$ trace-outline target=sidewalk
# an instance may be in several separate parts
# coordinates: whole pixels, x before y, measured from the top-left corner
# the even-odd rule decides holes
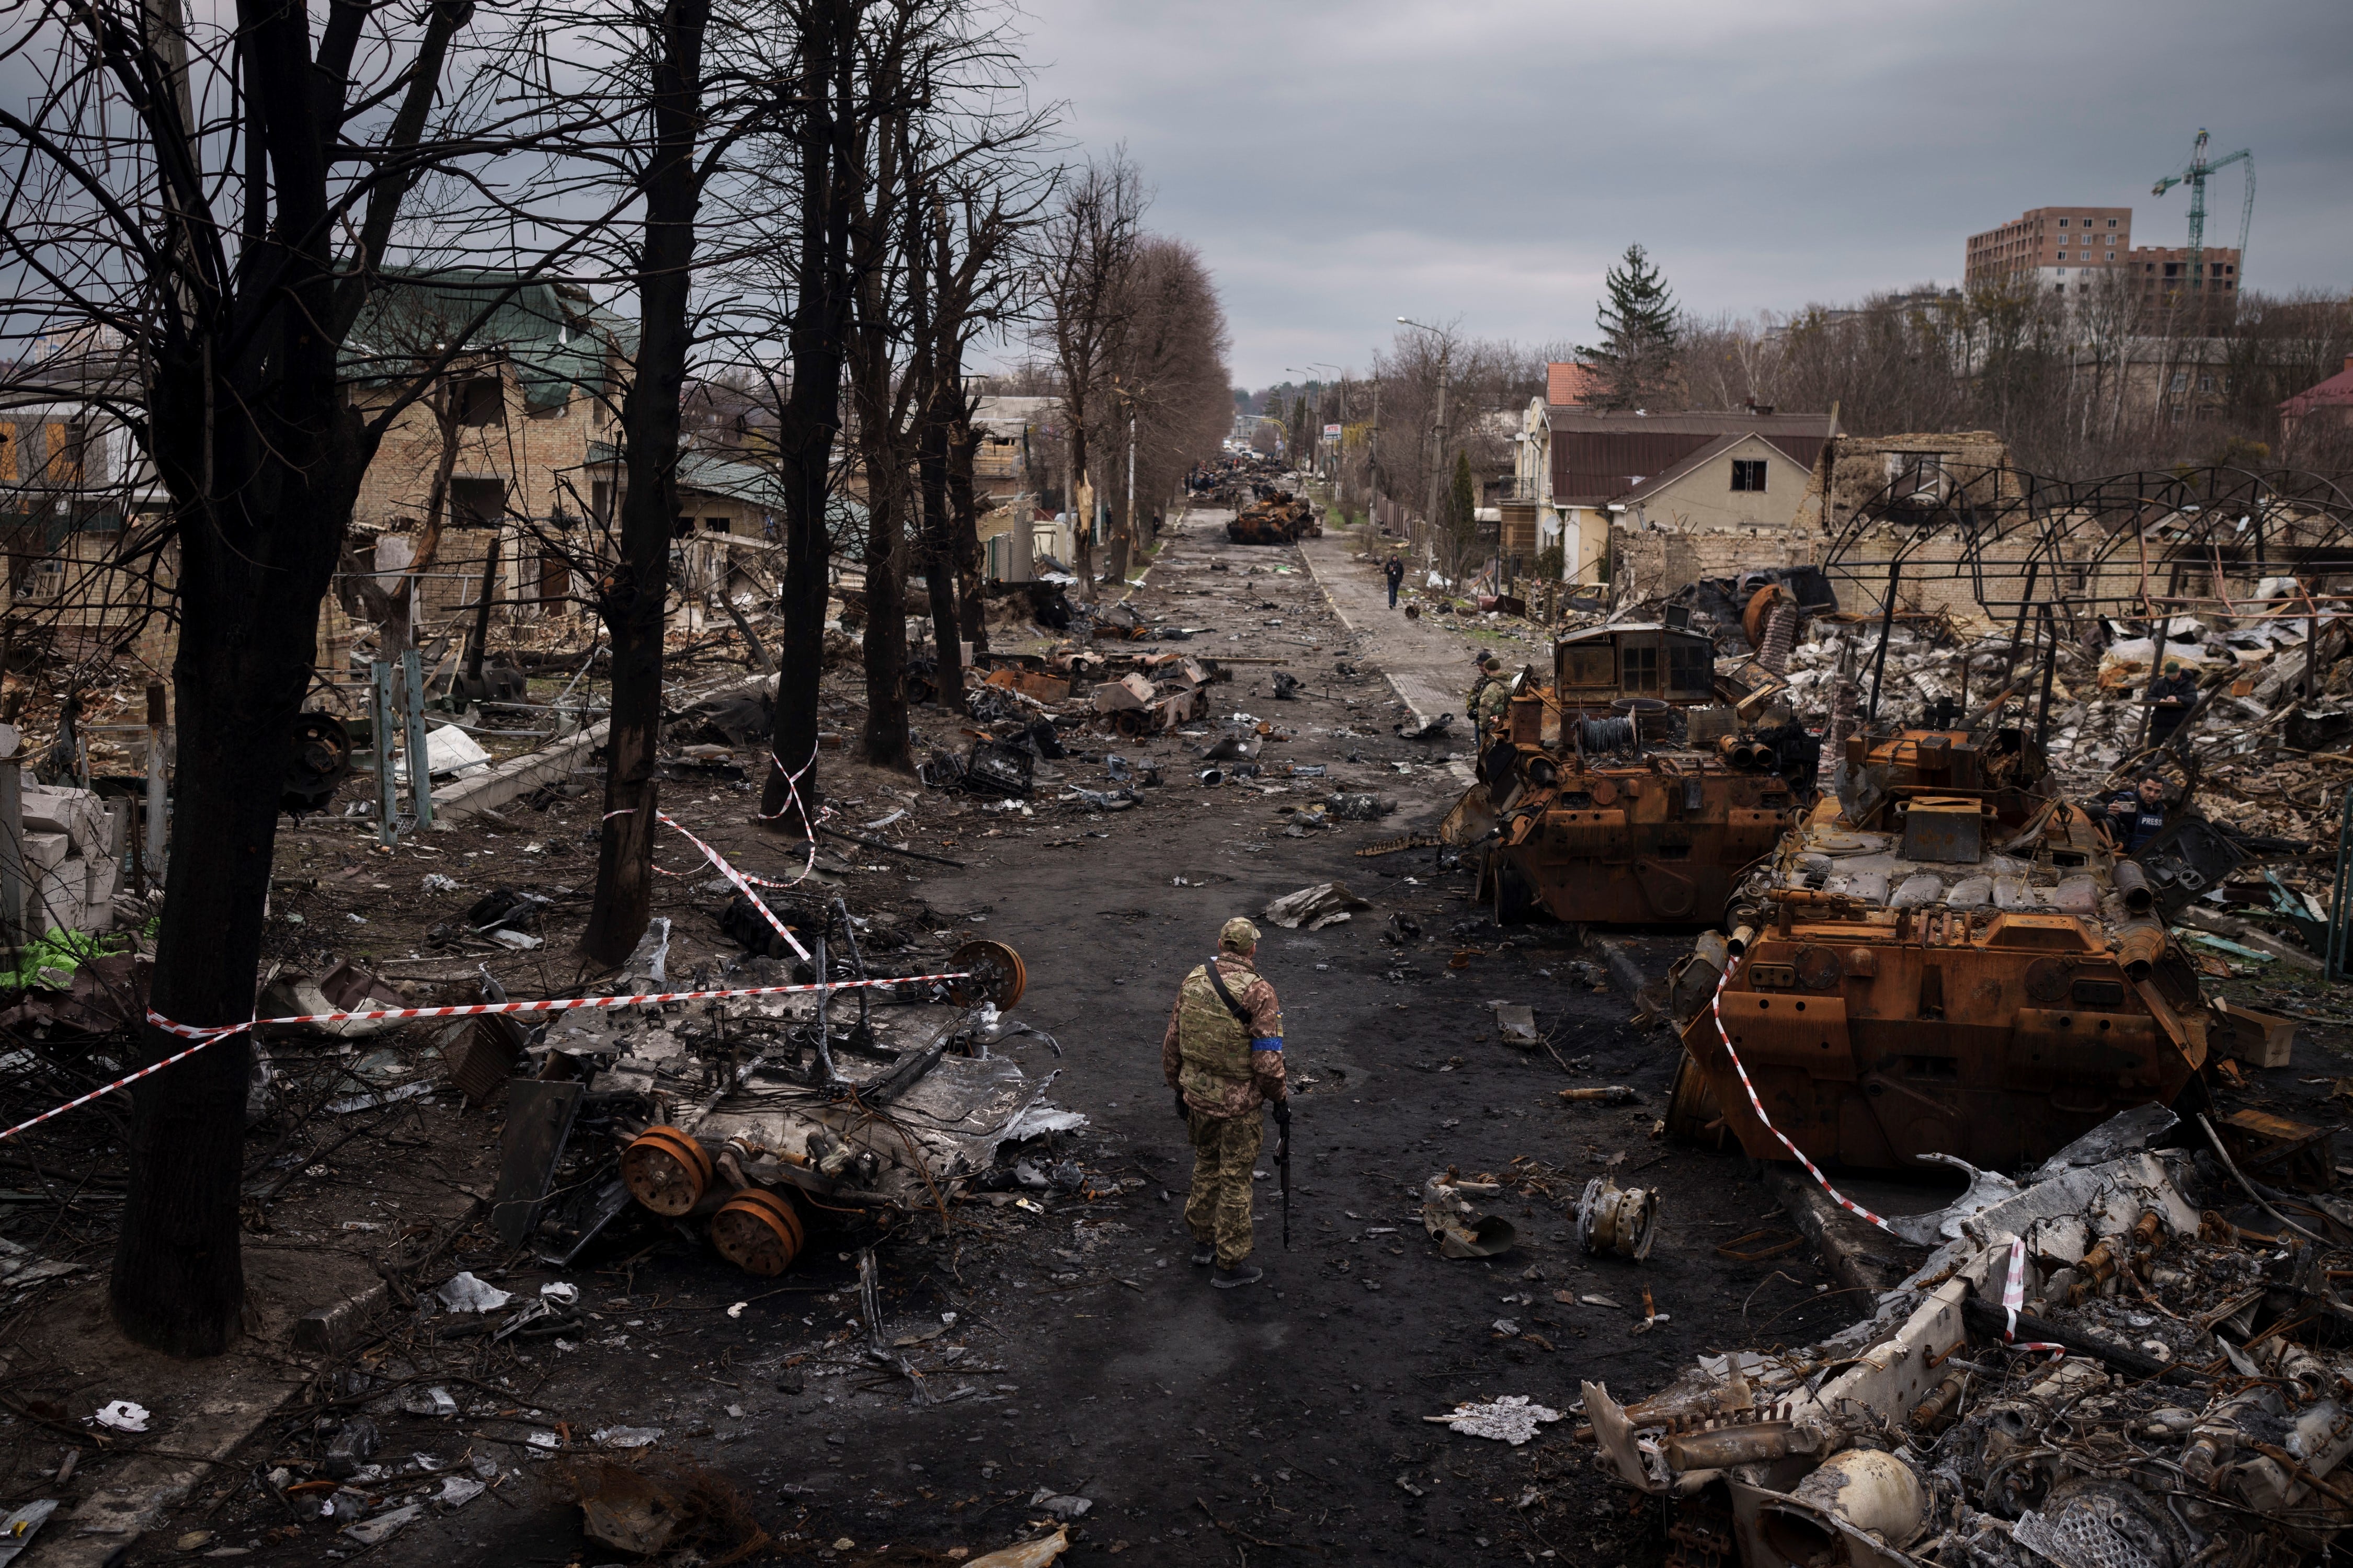
[[[1419,720],[1425,723],[1446,712],[1464,721],[1464,696],[1474,678],[1472,645],[1433,616],[1409,620],[1401,607],[1390,610],[1378,563],[1352,559],[1362,547],[1363,530],[1350,529],[1301,541],[1297,546],[1312,574],[1345,623],[1363,638],[1373,660],[1385,673]],[[1460,732],[1463,745],[1472,743],[1467,722]]]

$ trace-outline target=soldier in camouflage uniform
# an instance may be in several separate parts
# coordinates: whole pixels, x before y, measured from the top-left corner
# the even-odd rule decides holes
[[[1216,1264],[1212,1283],[1222,1289],[1245,1285],[1261,1279],[1263,1271],[1250,1263],[1253,1167],[1264,1136],[1259,1107],[1271,1100],[1278,1123],[1289,1123],[1282,1013],[1273,987],[1254,969],[1259,930],[1248,919],[1235,918],[1222,926],[1217,957],[1187,974],[1170,1016],[1163,1044],[1164,1077],[1176,1094],[1177,1112],[1187,1123],[1197,1159],[1185,1218],[1196,1240],[1195,1265]]]
[[[1478,659],[1477,667],[1480,672],[1465,697],[1465,712],[1472,721],[1474,733],[1483,736],[1493,723],[1507,715],[1512,690],[1512,679],[1504,673],[1500,659],[1488,653]]]

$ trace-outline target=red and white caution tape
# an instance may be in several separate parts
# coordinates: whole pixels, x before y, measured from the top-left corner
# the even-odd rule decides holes
[[[195,1042],[188,1048],[0,1132],[0,1141],[107,1095],[187,1058],[204,1047],[260,1026],[329,1024],[354,1021],[428,1019],[626,1007],[648,1004],[681,1003],[938,983],[970,978],[970,971],[916,975],[753,987],[354,1011],[342,1011],[249,1020],[227,1026],[197,1026],[176,1023],[149,1007],[145,1021],[161,1031]]]
[[[1827,1194],[1842,1208],[1883,1231],[1894,1234],[1885,1220],[1841,1194],[1795,1143],[1771,1122],[1721,1020],[1721,999],[1726,985],[1740,964],[1739,958],[1730,960],[1717,987],[1710,1007],[1720,1038],[1757,1120],[1787,1149]],[[2013,1342],[2018,1314],[2023,1303],[2024,1268],[2024,1242],[2014,1237],[2010,1243],[2003,1298],[2006,1323],[2003,1339],[2021,1351],[2050,1351],[2063,1356],[2065,1347],[2047,1342]]]
[[[793,884],[769,881],[739,871],[721,853],[666,814],[656,812],[658,822],[681,833],[737,889],[749,897],[766,921],[801,959],[808,962],[812,955],[753,889],[752,884],[786,889]],[[636,808],[625,808],[607,813],[603,820],[635,813]],[[676,876],[655,867],[657,873]]]
[[[1785,1147],[1830,1197],[1840,1206],[1882,1230],[1894,1234],[1885,1220],[1841,1194],[1795,1143],[1772,1124],[1721,1020],[1721,999],[1726,985],[1740,965],[1740,958],[1731,959],[1720,979],[1710,1008],[1723,1045],[1758,1121]]]
[[[2021,1351],[2047,1351],[2056,1352],[2054,1359],[2063,1359],[2065,1348],[2058,1343],[2044,1342],[2014,1342],[2014,1333],[2023,1301],[2025,1269],[2025,1242],[2014,1237],[2010,1242],[2002,1302],[2006,1317],[2003,1337],[2005,1342]]]

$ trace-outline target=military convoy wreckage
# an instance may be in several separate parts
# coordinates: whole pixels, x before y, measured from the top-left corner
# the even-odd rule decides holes
[[[1726,1130],[1753,1158],[1789,1159],[1776,1130],[1816,1161],[1909,1170],[1929,1153],[2008,1169],[2039,1159],[2121,1108],[2179,1097],[2207,1060],[2206,1012],[2196,973],[2160,918],[2205,882],[2174,858],[2125,858],[2086,813],[2053,794],[2040,750],[2022,728],[1995,727],[1982,742],[1975,729],[1917,730],[1848,740],[1837,797],[1825,797],[1741,883],[1727,918],[1732,934],[1706,933],[1675,973],[1674,1004],[1685,1049],[1668,1119],[1670,1131],[1693,1137]],[[1772,1124],[1757,1115],[1750,1086]]]
[[[1888,1225],[1901,1238],[1936,1248],[1861,1321],[1812,1347],[1709,1354],[1662,1392],[1622,1405],[1601,1384],[1584,1384],[1582,1409],[1603,1470],[1658,1500],[1670,1568],[2251,1568],[2259,1562],[2323,1561],[2353,1515],[2353,1488],[2333,1477],[2353,1447],[2353,1308],[2337,1289],[2353,1248],[2322,1239],[2278,1211],[2289,1205],[2341,1237],[2353,1213],[2328,1198],[2262,1197],[2217,1142],[2210,1152],[2153,1147],[2177,1125],[2171,1112],[2147,1106],[2120,1114],[2054,1155],[2023,1185],[1981,1173],[1953,1209]]]
[[[718,1253],[753,1274],[770,1278],[788,1268],[819,1224],[871,1238],[944,1205],[952,1192],[988,1172],[1000,1145],[1079,1126],[1085,1120],[1048,1105],[1046,1089],[989,1045],[1029,1029],[1001,1016],[1021,998],[1027,976],[1018,952],[999,942],[967,942],[950,956],[944,975],[896,983],[868,970],[844,910],[842,921],[795,921],[812,959],[796,964],[782,931],[725,980],[735,990],[845,978],[828,961],[823,932],[839,931],[860,987],[559,1013],[527,1050],[547,1059],[542,1079],[518,1080],[510,1121],[527,1127],[544,1121],[559,1151],[580,1124],[573,1180],[517,1187],[526,1201],[496,1204],[492,1218],[512,1243],[530,1242],[563,1260],[575,1255],[632,1201],[661,1220],[701,1224]],[[623,973],[621,993],[667,993],[659,961],[668,932],[658,929]],[[512,1019],[491,1016],[472,1026],[497,1037],[488,1057],[514,1047]],[[534,1190],[567,1194],[547,1202],[527,1201]]]
[[[1257,498],[1239,507],[1236,517],[1226,525],[1230,542],[1253,545],[1294,543],[1302,538],[1321,537],[1323,530],[1319,514],[1312,502],[1289,491],[1261,484],[1257,488]]]
[[[1567,922],[1698,922],[1717,921],[1743,872],[1769,852],[1813,780],[1818,743],[1774,698],[1775,680],[1756,667],[1719,676],[1713,641],[1703,633],[1663,622],[1597,626],[1559,639],[1549,689],[1523,673],[1501,718],[1481,737],[1480,778],[1447,821],[1448,842],[1482,847],[1479,896],[1507,923],[1539,912]]]

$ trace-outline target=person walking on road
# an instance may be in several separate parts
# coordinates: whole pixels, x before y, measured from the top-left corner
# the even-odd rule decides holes
[[[1261,932],[1250,921],[1238,917],[1224,922],[1216,956],[1186,975],[1169,1018],[1162,1048],[1164,1076],[1176,1096],[1176,1110],[1187,1125],[1196,1162],[1184,1218],[1196,1242],[1192,1261],[1198,1266],[1216,1264],[1211,1284],[1222,1289],[1248,1285],[1262,1278],[1262,1270],[1250,1262],[1253,1169],[1264,1135],[1259,1108],[1271,1101],[1277,1124],[1290,1124],[1281,1006],[1272,985],[1257,972],[1254,954]]]
[[[1405,566],[1399,555],[1394,551],[1384,565],[1383,572],[1387,583],[1389,607],[1397,608],[1400,586],[1405,574]]]

